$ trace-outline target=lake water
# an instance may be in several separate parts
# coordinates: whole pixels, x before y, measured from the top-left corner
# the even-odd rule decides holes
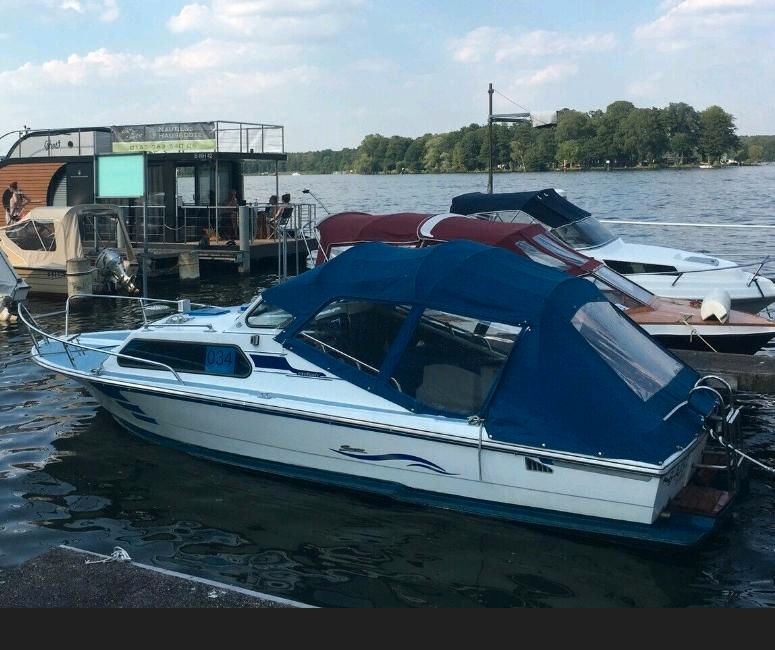
[[[25,359],[31,343],[18,326],[0,326],[2,362],[14,362],[0,371],[0,565],[13,566],[63,543],[109,555],[116,545],[126,549],[134,560],[321,606],[342,607],[502,607],[549,606],[554,607],[775,606],[775,482],[755,472],[750,494],[741,501],[733,521],[700,550],[680,555],[643,551],[451,512],[404,505],[389,500],[233,469],[146,442],[120,429],[77,384],[48,373]],[[517,191],[555,187],[567,189],[569,198],[600,217],[662,221],[775,224],[775,166],[720,170],[496,175],[495,191]],[[297,202],[308,187],[329,210],[446,212],[452,195],[486,189],[486,175],[391,176],[387,177],[323,176],[281,177],[281,192],[290,191]],[[763,257],[773,249],[770,231],[700,230],[629,227],[626,235],[731,256]],[[238,305],[277,279],[259,268],[249,279],[226,273],[183,288],[173,281],[150,285],[153,297],[175,298],[182,294],[201,302]],[[768,397],[749,395],[745,428],[748,447],[760,458],[775,458],[775,403]],[[114,327],[124,321],[121,309],[102,305],[79,310],[75,325],[85,329]],[[263,201],[274,192],[271,177],[248,178],[245,198]],[[32,299],[31,310],[36,313],[61,309],[61,303]]]

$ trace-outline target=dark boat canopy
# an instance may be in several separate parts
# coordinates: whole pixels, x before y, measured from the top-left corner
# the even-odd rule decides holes
[[[511,193],[469,193],[458,196],[453,199],[450,212],[464,215],[508,211],[522,211],[551,228],[555,228],[575,222],[592,215],[570,202],[559,194],[553,189],[545,189],[540,191]]]
[[[263,301],[289,313],[294,318],[278,340],[299,355],[361,387],[416,412],[451,417],[462,417],[428,405],[392,380],[399,369],[412,365],[421,370],[429,353],[437,355],[433,362],[454,371],[474,349],[457,354],[442,346],[418,345],[430,311],[473,319],[473,328],[457,335],[473,334],[498,322],[519,332],[501,357],[500,368],[486,398],[473,414],[485,419],[487,433],[492,439],[539,448],[659,465],[692,442],[702,427],[702,413],[712,405],[699,393],[691,406],[675,408],[685,400],[699,375],[655,342],[608,301],[592,283],[523,258],[505,250],[465,240],[417,249],[372,242],[352,247],[331,261],[263,293]],[[399,307],[406,316],[378,364],[368,372],[311,344],[304,334],[343,300]],[[375,332],[349,325],[336,332],[361,344]],[[434,336],[440,336],[447,328],[436,328]]]

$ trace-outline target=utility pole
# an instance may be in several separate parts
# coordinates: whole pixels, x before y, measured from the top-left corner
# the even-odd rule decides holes
[[[487,194],[493,194],[493,158],[494,154],[493,141],[493,128],[492,124],[493,120],[493,97],[494,91],[492,83],[490,83],[488,92],[489,96],[488,128],[489,146],[489,163],[488,167],[489,171],[488,176],[488,181]]]
[[[493,129],[493,122],[515,123],[520,122],[531,122],[531,113],[498,114],[498,115],[493,114],[493,96],[494,92],[493,84],[490,82],[488,91],[489,97],[489,110],[488,117],[489,139],[489,163],[488,186],[487,193],[493,194],[493,178],[494,156]]]

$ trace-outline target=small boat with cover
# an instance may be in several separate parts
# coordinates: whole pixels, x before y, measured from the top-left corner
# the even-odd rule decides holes
[[[775,283],[760,274],[767,259],[756,265],[754,272],[731,261],[705,254],[627,241],[614,233],[590,213],[572,203],[552,188],[539,191],[489,194],[476,192],[458,196],[453,199],[450,212],[498,221],[538,222],[550,229],[555,236],[568,245],[598,260],[660,297],[675,299],[702,301],[713,292],[724,291],[727,295],[728,308],[756,314],[775,301]]]
[[[135,433],[202,456],[248,468],[391,496],[409,502],[635,542],[688,546],[703,540],[730,511],[738,463],[709,445],[716,437],[731,441],[739,412],[726,397],[637,327],[590,282],[480,243],[457,241],[417,250],[375,243],[352,247],[330,262],[264,292],[242,307],[186,309],[132,330],[95,332],[47,333],[23,307],[20,311],[34,339],[33,358],[38,365],[81,382],[120,425]]]

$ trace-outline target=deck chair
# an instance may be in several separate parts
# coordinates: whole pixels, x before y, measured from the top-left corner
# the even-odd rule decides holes
[[[276,238],[279,231],[287,225],[293,215],[294,207],[290,206],[283,209],[283,210],[276,218],[269,221],[268,224],[268,238]]]

